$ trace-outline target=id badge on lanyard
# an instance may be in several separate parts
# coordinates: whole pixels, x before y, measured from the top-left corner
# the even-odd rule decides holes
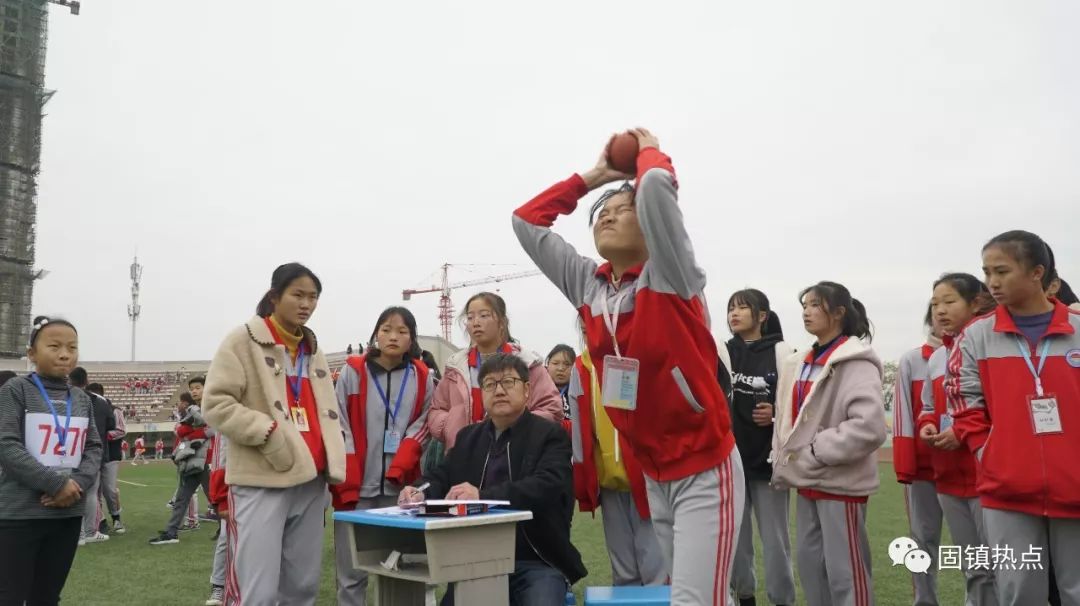
[[[1032,421],[1033,432],[1037,435],[1049,435],[1063,433],[1063,428],[1058,403],[1055,394],[1045,393],[1041,379],[1041,373],[1047,358],[1050,341],[1044,338],[1041,350],[1038,369],[1033,365],[1029,349],[1017,335],[1016,342],[1035,382],[1036,393],[1027,397],[1027,405]]]
[[[953,424],[953,418],[951,414],[947,413],[943,413],[940,418],[940,422],[939,433],[944,432],[952,428]]]
[[[292,391],[292,395],[294,399],[294,403],[290,410],[290,416],[293,423],[298,431],[304,433],[309,432],[311,428],[307,413],[307,411],[303,408],[301,400],[301,391],[303,387],[304,366],[306,358],[303,343],[299,347],[295,370],[296,375],[294,381],[286,377],[287,382]]]
[[[602,406],[631,411],[636,410],[638,386],[640,371],[640,362],[635,359],[622,356],[617,339],[617,330],[622,301],[633,289],[627,289],[616,296],[614,314],[609,311],[606,293],[601,299],[601,310],[605,324],[611,336],[616,355],[608,355],[604,357],[602,396]]]
[[[384,431],[384,454],[396,454],[400,447],[402,436],[400,431],[389,429]]]
[[[384,454],[397,454],[403,437],[402,432],[394,428],[408,383],[412,368],[411,362],[405,369],[394,408],[391,411],[389,395],[385,393],[377,379],[371,378],[385,407],[386,415],[389,419],[390,427],[384,430],[383,447]]]

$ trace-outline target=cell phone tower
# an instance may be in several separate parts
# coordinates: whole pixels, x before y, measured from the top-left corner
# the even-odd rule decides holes
[[[49,3],[64,5],[78,15],[79,3],[72,0],[0,0],[0,358],[17,359],[25,355],[31,322],[31,309],[34,281],[45,276],[45,271],[34,268],[37,182],[40,166],[43,107],[54,92],[44,89],[44,79]]]
[[[137,322],[141,313],[141,307],[138,301],[143,266],[139,264],[136,255],[133,262],[130,267],[131,289],[132,302],[128,307],[128,315],[131,322],[131,362],[136,361],[136,332]]]

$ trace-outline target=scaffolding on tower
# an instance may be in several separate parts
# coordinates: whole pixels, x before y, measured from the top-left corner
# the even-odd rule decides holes
[[[41,130],[44,106],[53,93],[44,88],[44,82],[49,0],[0,0],[0,358],[18,358],[24,356],[30,329],[33,283],[48,273],[34,268],[37,178],[40,170]],[[55,0],[77,14],[78,2]]]

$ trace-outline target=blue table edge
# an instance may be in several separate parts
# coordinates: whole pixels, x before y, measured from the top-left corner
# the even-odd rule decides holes
[[[363,510],[337,511],[333,514],[333,520],[344,522],[386,527],[421,530],[426,529],[429,522],[438,522],[456,518],[451,516],[443,517],[422,517],[414,516],[373,514]],[[471,519],[502,516],[508,514],[521,513],[525,510],[497,509],[486,513],[462,517],[462,519]]]

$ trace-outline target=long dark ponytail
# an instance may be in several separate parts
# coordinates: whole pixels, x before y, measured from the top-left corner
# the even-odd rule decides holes
[[[845,336],[852,336],[869,341],[873,338],[871,325],[864,305],[859,300],[854,298],[846,287],[839,283],[828,281],[823,281],[805,289],[799,295],[800,304],[808,294],[814,294],[820,298],[824,309],[827,313],[831,313],[842,308],[844,312],[842,321],[841,334]]]

